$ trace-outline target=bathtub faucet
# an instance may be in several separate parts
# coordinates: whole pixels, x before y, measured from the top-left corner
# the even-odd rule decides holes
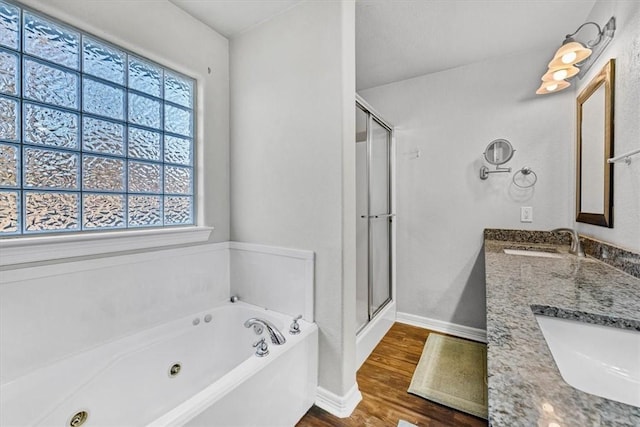
[[[247,328],[254,327],[256,334],[260,334],[264,328],[266,328],[273,344],[277,345],[281,345],[285,343],[286,339],[282,333],[277,329],[277,327],[270,322],[266,320],[257,318],[250,318],[243,324]]]

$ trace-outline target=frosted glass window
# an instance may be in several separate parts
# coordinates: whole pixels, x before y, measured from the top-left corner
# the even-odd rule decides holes
[[[165,179],[165,183],[164,194],[191,194],[191,182],[192,184],[191,168],[187,168],[174,166],[165,166],[165,171],[164,175]]]
[[[130,93],[128,97],[129,101],[129,122],[137,125],[149,127],[156,129],[161,128],[161,103],[157,100],[149,97],[138,95],[134,93]]]
[[[128,178],[128,186],[130,192],[143,193],[162,193],[162,170],[161,165],[153,163],[129,161]]]
[[[20,38],[20,9],[13,5],[0,1],[0,44],[16,50],[19,48]]]
[[[193,202],[193,197],[166,196],[164,204],[164,218],[165,224],[178,224],[189,223],[193,221],[192,214],[193,216],[193,210],[192,206]]]
[[[122,51],[88,37],[83,37],[83,72],[90,75],[113,82],[120,85],[124,85],[125,81],[125,76],[126,54]]]
[[[173,136],[165,135],[164,156],[165,163],[173,163],[187,165],[192,165],[192,145],[191,140]]]
[[[128,136],[128,153],[129,157],[156,161],[160,161],[162,156],[161,147],[161,133],[153,131],[130,126]]]
[[[93,193],[83,193],[83,229],[97,229],[122,228],[126,226],[125,217],[125,196],[121,195]]]
[[[19,101],[8,97],[0,96],[0,140],[17,141],[19,132],[19,121],[20,117],[19,110]]]
[[[120,156],[124,155],[125,126],[120,123],[85,116],[83,119],[83,148],[85,151],[102,153]]]
[[[194,110],[196,87],[195,80],[60,21],[7,0],[0,0],[0,237],[42,233],[94,231],[196,224],[195,193]]]
[[[78,94],[79,82],[78,74],[57,67],[48,65],[43,62],[25,59],[24,64],[24,97],[36,101],[44,103],[77,110],[79,98]]]
[[[165,131],[178,134],[184,136],[191,136],[192,134],[191,111],[186,109],[177,107],[166,103],[165,108]]]
[[[175,103],[188,108],[191,108],[193,103],[193,83],[190,79],[186,79],[175,74],[165,71],[164,92],[165,90],[165,100]]]
[[[125,163],[123,159],[99,156],[85,155],[83,158],[83,174],[82,181],[84,190],[93,190],[125,192]]]
[[[64,231],[79,230],[79,196],[77,193],[61,192],[25,192],[25,221],[24,232],[27,233],[45,231]]]
[[[85,113],[89,113],[114,119],[124,120],[125,108],[124,104],[125,94],[124,90],[113,85],[104,83],[88,78],[83,78],[83,109]]]
[[[79,33],[38,15],[25,11],[23,15],[24,17],[24,53],[70,68],[75,69],[79,69],[79,41],[80,37]]]
[[[20,152],[18,146],[11,144],[6,144],[0,143],[0,186],[5,187],[19,187],[20,160]]]
[[[48,150],[30,147],[25,147],[24,152],[24,187],[61,189],[75,190],[79,189],[79,169],[80,171],[79,157],[77,153],[54,150]]]
[[[162,84],[161,86],[162,71],[159,67],[155,66],[148,62],[133,56],[129,56],[129,64],[128,73],[129,87],[140,92],[157,97],[161,97]]]
[[[75,113],[55,108],[50,108],[35,104],[25,102],[23,115],[24,119],[24,142],[30,144],[39,144],[52,146],[61,148],[74,149],[78,149],[80,137],[79,134],[80,128],[79,115]]]
[[[12,191],[0,190],[0,233],[7,235],[16,234],[21,231],[20,222],[20,217],[19,213],[20,209],[20,191]]]
[[[0,49],[0,93],[14,96],[18,96],[19,92],[20,59],[18,54],[4,49]]]
[[[160,196],[130,195],[128,201],[128,227],[140,227],[161,225],[163,221],[162,212],[162,201]]]

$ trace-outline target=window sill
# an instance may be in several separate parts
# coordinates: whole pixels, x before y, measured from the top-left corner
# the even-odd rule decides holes
[[[99,255],[127,251],[203,242],[207,241],[213,229],[212,227],[182,227],[147,230],[136,230],[118,231],[101,234],[85,234],[46,236],[31,237],[0,240],[0,266],[4,266],[27,263],[91,255]]]

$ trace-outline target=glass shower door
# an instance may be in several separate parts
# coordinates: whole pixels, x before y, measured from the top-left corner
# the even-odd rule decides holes
[[[369,243],[368,214],[368,177],[367,172],[368,168],[367,141],[368,114],[357,106],[356,111],[356,211],[357,215],[356,222],[356,318],[358,330],[365,326],[369,320],[369,262],[368,247]]]
[[[369,270],[370,278],[370,319],[391,299],[391,286],[390,241],[391,225],[390,180],[390,151],[391,135],[389,130],[372,117],[371,122],[369,168],[369,258],[370,266]]]
[[[390,166],[391,130],[357,103],[356,116],[356,201],[357,214],[356,239],[356,279],[356,311],[357,323],[360,331],[391,299],[391,211]]]

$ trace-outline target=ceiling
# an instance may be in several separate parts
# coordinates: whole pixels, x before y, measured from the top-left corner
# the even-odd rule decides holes
[[[401,80],[532,49],[548,48],[550,57],[563,41],[566,34],[574,31],[582,24],[594,5],[595,0],[444,0],[388,1],[362,0],[357,2],[356,15],[356,49],[357,89],[361,90]]]
[[[597,0],[356,0],[356,63],[357,89],[361,90],[401,80],[529,50],[548,48],[550,57],[563,40],[566,34],[574,31],[583,23]],[[281,13],[301,0],[169,0],[228,38],[232,38],[256,25]]]
[[[231,38],[243,32],[260,23],[270,19],[286,10],[302,0],[168,0],[226,37]]]

